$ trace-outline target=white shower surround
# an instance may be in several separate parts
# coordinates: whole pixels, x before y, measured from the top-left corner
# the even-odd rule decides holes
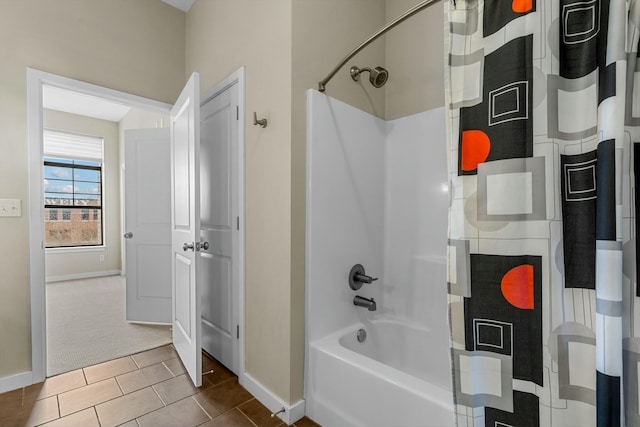
[[[447,308],[446,261],[448,205],[444,108],[439,108],[396,120],[386,121],[310,89],[307,100],[307,194],[305,394],[307,414],[322,425],[358,426],[383,425],[390,412],[396,425],[425,425],[424,413],[437,413],[433,425],[453,425]],[[383,346],[385,351],[343,344],[361,327],[384,342],[385,334],[379,325],[392,325],[396,332]],[[355,263],[364,264],[367,274],[381,278],[355,292],[348,287],[348,272]],[[374,313],[353,305],[354,295],[376,299],[378,309]],[[410,357],[389,359],[391,345],[400,354],[412,353]],[[417,369],[422,379],[406,373]],[[415,366],[422,358],[424,366]],[[422,338],[429,343],[414,342]]]

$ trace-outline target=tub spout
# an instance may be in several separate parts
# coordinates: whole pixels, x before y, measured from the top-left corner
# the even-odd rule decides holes
[[[353,301],[354,305],[367,308],[370,311],[375,311],[377,308],[376,303],[373,298],[369,299],[363,297],[357,296],[355,296]]]

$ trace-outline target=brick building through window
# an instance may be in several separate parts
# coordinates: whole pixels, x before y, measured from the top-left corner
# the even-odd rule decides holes
[[[104,244],[102,170],[102,138],[91,137],[55,131],[44,130],[44,193],[45,248],[89,246],[99,246]]]

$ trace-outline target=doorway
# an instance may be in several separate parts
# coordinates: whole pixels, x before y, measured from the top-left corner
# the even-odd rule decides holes
[[[44,160],[45,223],[44,236],[45,250],[47,337],[47,376],[53,376],[171,343],[170,308],[163,325],[144,325],[127,321],[135,320],[125,314],[125,309],[138,300],[138,294],[125,299],[125,283],[138,276],[135,262],[131,264],[125,281],[121,252],[123,193],[120,181],[123,138],[125,151],[139,144],[126,140],[127,129],[145,127],[151,131],[168,133],[168,119],[166,115],[146,111],[94,97],[44,85],[43,92]],[[168,177],[168,157],[165,165],[156,164],[156,174],[146,174],[157,179],[163,169]],[[170,300],[170,271],[165,273],[163,291]],[[156,185],[147,185],[149,192],[163,184],[161,178]],[[143,255],[158,256],[150,247]],[[163,281],[154,276],[146,282],[158,283]],[[171,206],[167,203],[160,211],[168,213]],[[126,154],[124,165],[137,172],[129,163]],[[156,202],[163,203],[162,197],[155,197]],[[130,191],[125,185],[124,195]],[[136,235],[136,242],[144,236]],[[166,153],[169,143],[166,137]]]
[[[140,117],[143,112],[152,111],[153,117],[167,116],[168,105],[108,90],[35,70],[28,70],[30,160],[30,200],[31,260],[33,381],[37,382],[46,376],[77,368],[119,356],[128,348],[133,352],[144,350],[144,345],[154,346],[171,342],[167,326],[163,332],[149,331],[152,327],[136,327],[128,324],[119,315],[123,308],[121,268],[121,188],[119,184],[121,140],[118,122],[124,122],[125,114],[129,125],[145,122]],[[43,157],[51,157],[50,150],[58,140],[43,145],[42,135],[44,127],[57,130],[54,136],[67,135],[70,141],[62,140],[62,152],[56,153],[55,158],[62,158],[65,146],[76,149],[75,140],[90,135],[100,140],[96,171],[86,171],[60,164],[43,167]],[[63,206],[68,195],[53,193],[44,198],[44,190],[55,191],[49,185],[56,172],[71,174],[74,184],[60,179],[57,183],[71,188],[94,185],[97,209],[75,209],[71,206]],[[84,234],[87,223],[98,218],[102,227],[97,227],[99,238],[91,245],[73,241],[69,242],[51,240],[52,225],[69,227],[74,218]],[[95,335],[121,337],[124,343],[137,343],[136,339],[126,337],[140,335],[137,329],[146,329],[142,335],[152,340],[143,339],[133,346],[100,346],[105,340],[94,340],[96,345],[81,342],[95,330]],[[75,182],[77,172],[91,172],[99,176],[95,184]],[[39,208],[43,202],[53,204],[44,219]],[[91,322],[80,317],[82,312],[91,316],[90,304],[95,314]],[[47,300],[60,304],[47,311]],[[73,230],[55,230],[56,233],[77,234]],[[72,314],[60,308],[72,304]],[[48,199],[58,196],[61,206]],[[92,331],[84,330],[87,324],[92,324]],[[81,159],[74,159],[72,163],[84,164]],[[47,342],[47,333],[52,334],[51,342]],[[51,351],[51,357],[47,357],[47,346]],[[64,106],[62,99],[69,101]],[[73,199],[82,198],[73,194]],[[64,359],[75,359],[72,363]]]
[[[30,261],[32,368],[32,383],[44,381],[46,374],[46,309],[44,239],[44,229],[41,206],[43,202],[42,147],[43,122],[42,117],[42,90],[44,85],[56,87],[106,99],[138,108],[165,114],[169,113],[171,105],[32,69],[28,69],[27,76],[28,119],[29,135],[29,184],[30,190],[29,203],[32,208],[29,211],[30,237]],[[241,210],[235,217],[238,229],[238,259],[234,266],[234,275],[237,285],[232,292],[237,296],[233,303],[233,325],[236,333],[237,347],[238,375],[242,378],[244,371],[244,338],[244,310],[244,155],[244,69],[241,68],[208,92],[205,100],[238,83],[239,93],[236,108],[237,126],[241,151],[236,172],[238,178],[240,197],[236,204]]]

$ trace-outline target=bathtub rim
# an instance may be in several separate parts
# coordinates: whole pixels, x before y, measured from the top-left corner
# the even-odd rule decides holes
[[[365,323],[359,322],[334,332],[326,336],[309,343],[309,351],[321,351],[329,354],[343,362],[376,377],[381,377],[386,381],[398,387],[403,387],[415,394],[445,409],[453,412],[455,408],[453,400],[453,389],[447,389],[413,376],[393,367],[344,347],[340,343],[340,338],[349,334],[355,334],[359,328],[366,328]],[[386,318],[382,317],[376,320],[383,320]],[[311,394],[311,390],[307,390],[307,394]],[[391,317],[389,321],[396,321]]]

